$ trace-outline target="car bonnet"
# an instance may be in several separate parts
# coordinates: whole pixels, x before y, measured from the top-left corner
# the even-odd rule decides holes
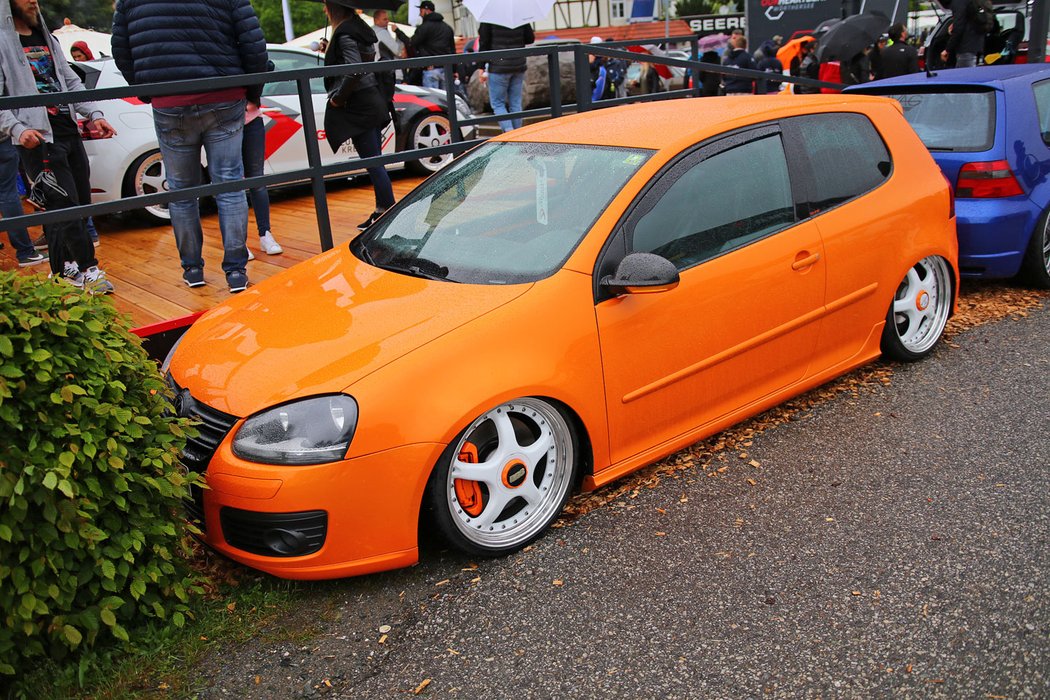
[[[440,336],[483,315],[523,294],[531,285],[472,285],[422,279],[375,268],[357,259],[345,244],[254,286],[206,314],[189,329],[170,366],[175,381],[203,403],[236,416],[246,416],[273,405],[303,397],[344,391],[358,380]]]

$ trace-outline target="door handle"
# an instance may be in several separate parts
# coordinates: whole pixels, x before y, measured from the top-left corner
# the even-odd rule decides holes
[[[791,266],[794,271],[799,271],[810,267],[820,260],[821,257],[819,253],[815,253],[809,254],[805,251],[798,254]]]

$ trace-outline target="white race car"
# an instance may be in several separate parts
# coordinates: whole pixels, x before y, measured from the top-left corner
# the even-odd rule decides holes
[[[106,118],[119,133],[115,138],[96,141],[83,124],[81,129],[90,163],[93,203],[106,202],[132,196],[167,191],[165,172],[155,133],[151,107],[135,98],[108,101],[104,106]],[[383,153],[390,153],[448,144],[452,140],[444,90],[398,85],[394,100],[401,128],[396,131],[392,123],[383,131]],[[308,162],[296,81],[276,81],[264,85],[261,110],[266,123],[266,174],[277,173],[307,168]],[[74,68],[81,72],[86,88],[120,87],[127,84],[111,58],[73,63]],[[268,52],[278,71],[317,67],[324,58],[313,52],[280,45],[269,45]],[[311,80],[318,141],[324,141],[323,121],[326,99],[322,78]],[[453,157],[450,153],[443,156],[407,161],[406,166],[423,174],[437,171]],[[320,144],[322,164],[343,162],[357,155],[348,141],[336,154],[324,143]],[[166,205],[145,207],[146,214],[159,222],[171,220]],[[456,97],[456,109],[460,120],[473,118],[465,99]],[[463,140],[474,138],[476,126],[460,128]]]

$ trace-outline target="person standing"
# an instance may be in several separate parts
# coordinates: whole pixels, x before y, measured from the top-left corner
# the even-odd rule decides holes
[[[747,41],[744,35],[734,33],[730,39],[729,47],[723,60],[723,65],[743,69],[755,69],[754,59],[747,49]],[[724,90],[726,95],[742,95],[754,93],[754,79],[740,76],[732,76],[726,75],[723,79]]]
[[[18,172],[18,152],[9,140],[3,138],[0,142],[0,216],[6,219],[17,217],[24,213],[16,180]],[[36,250],[25,227],[19,227],[7,230],[8,237],[15,250],[17,262],[20,267],[26,267],[47,261],[49,257]]]
[[[245,177],[250,178],[264,175],[266,130],[262,118],[259,103],[247,102],[242,147],[242,154]],[[284,251],[271,232],[270,213],[270,202],[266,185],[249,189],[249,194],[252,210],[254,211],[261,249],[269,255],[278,255]],[[249,259],[253,258],[249,250]]]
[[[27,177],[38,193],[43,207],[54,210],[90,203],[90,190],[85,201],[80,198],[90,177],[88,161],[73,114],[74,110],[88,119],[89,126],[102,138],[110,138],[117,133],[105,119],[99,105],[92,102],[74,102],[71,106],[31,107],[0,111],[0,135],[14,143]],[[70,66],[60,46],[45,25],[37,0],[11,0],[0,4],[0,66],[3,82],[3,95],[26,95],[82,91],[85,87]],[[97,294],[111,293],[114,288],[98,265],[93,246],[82,218],[44,226],[49,251],[52,275]],[[20,255],[27,251],[20,245]]]
[[[946,65],[950,65],[951,56],[955,57],[954,68],[976,67],[978,56],[983,54],[984,50],[985,32],[977,23],[974,14],[974,0],[952,0],[951,4],[952,16],[952,23],[947,47],[941,52],[941,58]]]
[[[181,0],[177,4],[164,0],[118,0],[113,19],[112,46],[115,63],[130,85],[185,79],[241,75],[265,72],[267,63],[266,43],[256,15],[249,0]],[[188,94],[159,96],[152,99],[154,123],[170,189],[178,190],[201,185],[201,149],[206,153],[208,172],[213,183],[243,180],[242,143],[247,99],[258,104],[261,85]],[[248,218],[247,198],[241,190],[216,195],[224,254],[222,265],[231,294],[243,291],[249,283],[245,268],[248,257],[246,242]],[[183,281],[190,287],[204,286],[203,236],[197,199],[170,202],[169,210],[183,270]],[[158,40],[169,35],[173,40]]]
[[[455,40],[453,28],[445,23],[442,15],[436,12],[434,3],[430,0],[422,0],[418,7],[422,22],[411,37],[411,46],[416,57],[455,55]],[[440,88],[444,87],[444,66],[434,65],[423,69],[421,81],[417,83],[425,87]]]
[[[522,96],[527,62],[525,57],[497,59],[484,68],[481,74],[482,81],[487,81],[489,97],[495,115],[520,112],[522,108]],[[479,51],[508,50],[522,47],[536,42],[533,27],[527,24],[512,28],[489,23],[481,23],[479,27]],[[507,120],[498,120],[502,131],[506,132],[523,126],[521,117]]]
[[[324,127],[329,145],[335,153],[347,140],[351,140],[359,158],[372,158],[382,154],[382,130],[390,121],[388,105],[374,73],[352,73],[325,77],[324,84],[329,98],[324,118]],[[325,11],[333,29],[329,48],[325,55],[325,66],[375,62],[376,32],[356,13],[354,0],[325,0]],[[364,231],[395,203],[391,182],[384,165],[375,165],[367,169],[375,192],[375,211],[357,227]]]
[[[881,49],[880,70],[876,77],[880,79],[894,77],[919,72],[918,55],[917,49],[907,43],[908,34],[904,23],[896,23],[889,28],[889,37],[892,43]]]

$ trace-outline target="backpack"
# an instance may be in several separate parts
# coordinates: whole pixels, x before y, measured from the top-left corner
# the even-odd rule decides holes
[[[994,30],[996,22],[994,10],[991,0],[970,0],[974,26],[980,30],[983,34],[987,34]]]

